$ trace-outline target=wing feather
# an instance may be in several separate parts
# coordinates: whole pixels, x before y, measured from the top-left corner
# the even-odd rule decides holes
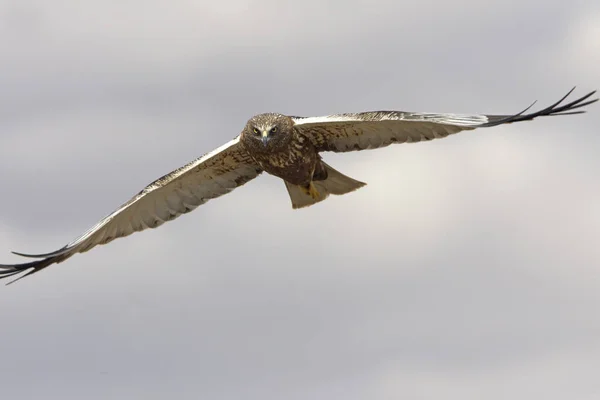
[[[319,117],[292,117],[296,128],[313,142],[318,151],[344,152],[380,148],[396,143],[413,143],[441,138],[465,130],[472,130],[478,128],[529,120],[542,116],[579,114],[585,112],[581,110],[573,111],[598,101],[598,99],[587,100],[596,92],[591,92],[584,96],[566,104],[560,105],[572,92],[574,88],[557,102],[537,112],[525,114],[531,106],[519,113],[511,115],[477,115],[430,113],[422,113],[398,111],[372,111],[368,112],[339,114]]]
[[[154,181],[120,207],[70,243],[55,251],[43,254],[28,254],[12,252],[21,256],[42,259],[28,263],[8,265],[0,265],[0,279],[15,275],[26,270],[33,269],[19,279],[36,272],[52,264],[61,262],[75,254],[86,252],[98,245],[102,245],[119,238],[128,236],[135,232],[157,227],[193,210],[211,199],[224,195],[258,176],[262,171],[240,144],[239,136],[213,151]]]

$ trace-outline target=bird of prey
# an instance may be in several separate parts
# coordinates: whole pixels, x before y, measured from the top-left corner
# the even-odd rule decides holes
[[[83,253],[94,247],[148,228],[155,228],[192,210],[209,200],[223,195],[255,178],[263,172],[279,177],[284,181],[294,209],[310,206],[324,200],[330,195],[342,195],[363,187],[364,183],[342,174],[322,160],[321,152],[345,152],[381,148],[394,143],[411,143],[441,138],[462,131],[536,119],[535,117],[584,113],[581,108],[599,100],[590,98],[595,91],[573,101],[563,104],[574,88],[557,102],[539,111],[526,114],[531,106],[519,113],[511,115],[472,115],[391,111],[378,111],[340,114],[317,117],[301,117],[270,113],[256,115],[249,120],[240,134],[222,146],[154,181],[137,194],[82,235],[58,250],[44,254],[12,253],[37,260],[20,264],[0,265],[0,279],[27,272],[13,282],[56,263],[62,262],[77,253]]]

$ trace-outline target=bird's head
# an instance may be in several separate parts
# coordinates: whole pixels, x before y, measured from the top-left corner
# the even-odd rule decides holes
[[[270,152],[282,149],[288,144],[292,137],[293,131],[293,122],[291,118],[282,114],[272,113],[266,113],[264,114],[259,114],[251,118],[247,123],[242,133],[242,141],[251,149],[258,152]]]

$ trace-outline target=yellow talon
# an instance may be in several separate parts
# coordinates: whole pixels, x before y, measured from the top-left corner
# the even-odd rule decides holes
[[[320,198],[320,194],[317,190],[313,183],[312,182],[307,186],[309,187],[302,187],[303,191],[308,195],[312,197],[314,200],[318,200]]]

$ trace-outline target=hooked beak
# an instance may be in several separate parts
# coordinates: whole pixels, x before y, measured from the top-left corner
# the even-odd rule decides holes
[[[268,131],[263,131],[262,134],[262,142],[265,147],[270,139],[268,135]]]

